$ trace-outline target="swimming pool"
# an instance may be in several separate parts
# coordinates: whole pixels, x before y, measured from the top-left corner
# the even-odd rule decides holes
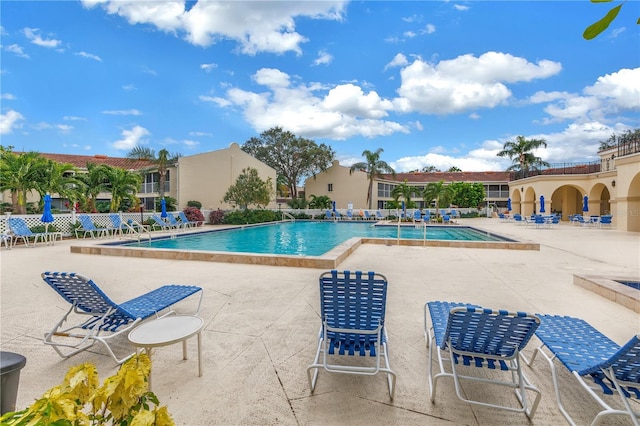
[[[172,238],[168,237],[147,241],[127,243],[126,246],[179,250],[193,250],[253,253],[300,256],[320,256],[353,237],[383,238],[388,239],[399,238],[403,239],[422,240],[425,235],[428,240],[465,241],[511,241],[497,235],[464,226],[428,226],[425,233],[424,227],[388,225],[384,226],[376,226],[371,223],[364,223],[321,221],[298,221],[245,227],[221,231],[212,231]]]
[[[375,226],[371,223],[319,221],[296,221],[266,225],[250,225],[232,228],[207,227],[179,234],[165,233],[149,242],[118,241],[114,242],[84,242],[70,247],[71,253],[176,260],[184,260],[330,269],[335,268],[363,244],[376,244],[404,246],[477,248],[521,250],[540,250],[540,244],[516,241],[474,228],[460,225],[428,226],[425,240],[423,227],[416,228],[408,224],[401,227],[398,239],[398,225]],[[210,241],[215,241],[216,246],[210,245]],[[201,241],[210,240],[206,245]]]

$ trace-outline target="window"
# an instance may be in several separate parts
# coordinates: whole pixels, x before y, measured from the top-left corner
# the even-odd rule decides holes
[[[327,191],[329,192],[333,192],[333,184],[331,183],[330,182],[327,186]]]

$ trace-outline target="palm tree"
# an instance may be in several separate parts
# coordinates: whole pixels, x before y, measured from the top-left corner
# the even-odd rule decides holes
[[[117,167],[107,167],[105,170],[105,174],[108,181],[107,189],[111,194],[110,212],[117,212],[123,200],[127,199],[135,203],[136,199],[136,194],[140,185],[141,177],[136,173]]]
[[[77,171],[76,167],[68,163],[59,163],[49,159],[45,159],[45,164],[41,171],[42,175],[38,179],[36,190],[39,192],[41,200],[41,208],[43,204],[45,193],[56,193],[62,198],[72,198],[75,186],[81,181],[73,174]]]
[[[422,196],[427,206],[429,206],[434,199],[436,203],[436,208],[449,206],[449,205],[455,196],[455,189],[450,185],[445,185],[443,179],[438,182],[431,182],[426,185],[423,191]],[[437,210],[435,215],[439,215],[439,210]]]
[[[92,212],[97,211],[96,206],[96,201],[99,193],[106,191],[107,183],[107,169],[111,166],[103,165],[97,165],[93,163],[86,163],[87,173],[78,175],[77,178],[80,184],[76,189],[73,201],[74,202],[79,200],[83,211]]]
[[[352,165],[350,169],[350,174],[356,170],[360,170],[366,172],[369,183],[367,197],[368,209],[372,209],[372,197],[373,183],[375,178],[381,177],[384,172],[392,174],[395,178],[395,172],[391,166],[384,161],[380,160],[380,155],[383,151],[383,149],[379,147],[376,151],[372,152],[368,150],[363,151],[362,155],[366,158],[366,162],[359,162]]]
[[[402,197],[406,203],[405,208],[414,208],[416,204],[411,201],[411,196],[419,194],[419,190],[415,187],[408,184],[406,178],[403,182],[395,186],[391,193],[391,194],[396,202]]]
[[[164,191],[167,172],[168,167],[174,163],[180,156],[180,154],[170,154],[168,150],[162,149],[159,151],[157,157],[154,150],[148,147],[136,146],[127,154],[127,158],[135,160],[146,160],[151,162],[157,169],[159,177],[158,182],[158,194],[160,198],[164,198]]]
[[[38,189],[38,179],[46,165],[45,159],[38,152],[15,153],[10,150],[3,149],[0,153],[0,191],[10,191],[12,199],[12,211],[18,214],[22,214],[26,213],[26,202],[28,192]]]
[[[525,178],[526,174],[529,170],[537,170],[539,166],[549,166],[549,163],[542,161],[541,157],[536,157],[532,152],[532,151],[541,147],[547,148],[547,142],[543,139],[527,139],[523,136],[517,136],[515,141],[507,141],[504,145],[502,150],[496,154],[500,157],[507,157],[513,161],[513,164],[506,170],[508,171],[513,170],[521,172]]]

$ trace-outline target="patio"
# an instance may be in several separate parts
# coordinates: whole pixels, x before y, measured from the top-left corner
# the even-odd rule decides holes
[[[28,361],[21,374],[17,405],[20,409],[60,382],[70,366],[85,362],[96,363],[101,380],[116,372],[117,366],[99,345],[65,361],[40,340],[68,308],[64,301],[39,277],[43,270],[77,272],[92,278],[116,301],[126,300],[167,283],[203,286],[204,298],[200,315],[206,323],[202,334],[203,377],[197,376],[195,339],[188,342],[189,359],[183,362],[180,344],[154,350],[153,389],[179,425],[281,424],[285,425],[404,424],[531,424],[524,415],[467,405],[456,400],[452,381],[440,382],[435,405],[429,401],[427,382],[427,352],[423,335],[423,304],[430,300],[472,302],[486,307],[575,316],[586,320],[620,345],[640,330],[640,314],[574,283],[574,274],[640,277],[640,251],[639,234],[608,229],[575,227],[564,222],[553,229],[529,228],[510,222],[481,218],[458,221],[519,240],[540,243],[540,251],[394,246],[363,244],[337,268],[382,272],[389,280],[387,322],[391,366],[397,374],[397,388],[394,401],[389,401],[384,375],[359,377],[321,372],[314,396],[309,393],[305,367],[313,361],[319,324],[318,277],[323,270],[319,269],[71,254],[69,248],[75,240],[58,241],[54,246],[22,247],[1,251],[0,349],[24,354]],[[532,369],[524,368],[529,378],[544,394],[532,424],[567,424],[556,407],[549,367],[539,359]],[[567,392],[562,397],[577,423],[588,424],[599,410],[565,369],[559,368],[561,384]],[[608,424],[631,424],[630,419],[619,417]],[[527,356],[539,342],[535,337],[526,349]],[[128,345],[125,338],[117,349],[126,352]],[[495,398],[513,398],[512,394],[502,393]]]

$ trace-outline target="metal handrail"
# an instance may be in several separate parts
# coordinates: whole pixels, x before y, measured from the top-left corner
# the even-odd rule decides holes
[[[285,217],[289,218],[292,222],[295,222],[295,217],[289,213],[284,211],[281,211],[283,219],[282,218],[283,222]]]

